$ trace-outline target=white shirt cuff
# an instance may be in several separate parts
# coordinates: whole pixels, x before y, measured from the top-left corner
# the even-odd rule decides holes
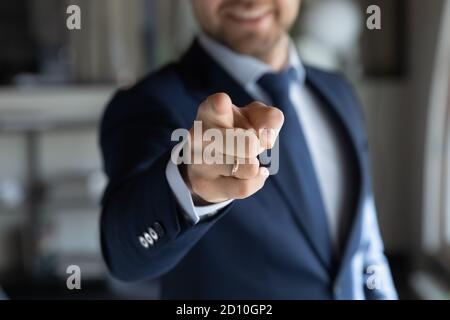
[[[233,199],[218,203],[210,205],[202,206],[195,206],[192,199],[192,196],[189,189],[181,176],[177,165],[175,164],[170,159],[166,167],[166,176],[168,183],[178,202],[181,207],[187,215],[189,219],[195,224],[199,222],[202,217],[207,216],[211,216],[217,213],[221,209],[222,209],[231,203]]]

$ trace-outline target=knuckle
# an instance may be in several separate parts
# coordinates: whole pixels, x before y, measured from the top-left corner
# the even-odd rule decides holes
[[[253,108],[258,108],[265,107],[263,108],[267,107],[266,104],[263,103],[259,101],[255,101],[251,102],[248,106],[248,107]]]
[[[255,157],[258,155],[258,151],[260,146],[260,142],[258,138],[253,134],[250,136],[249,143],[249,152],[250,152],[249,156],[251,157]]]
[[[265,178],[261,178],[260,180],[259,178],[258,186],[256,191],[257,191],[263,188],[267,180]]]
[[[284,121],[284,116],[283,112],[279,109],[275,107],[270,107],[268,111],[267,112],[267,116],[275,121],[280,122]]]
[[[253,190],[252,185],[250,181],[241,181],[238,185],[236,189],[237,195],[236,195],[238,199],[243,199],[249,196],[253,193]]]
[[[200,195],[204,195],[205,193],[208,189],[208,181],[205,179],[200,177],[196,177],[192,179],[191,180],[191,188],[193,192],[194,193]]]
[[[245,156],[249,158],[253,158],[259,155],[260,142],[256,135],[253,131],[250,130],[246,132],[245,137],[245,145],[244,143],[245,149]]]
[[[214,94],[207,97],[204,103],[204,108],[213,108],[216,103],[217,99],[218,101],[217,96],[219,94]]]
[[[248,178],[254,178],[258,175],[259,171],[259,165],[255,164],[247,164],[249,165],[245,165],[245,176]]]
[[[220,92],[222,93],[216,93],[208,97],[208,101],[210,106],[218,113],[222,113],[222,107],[225,106],[231,105],[231,99],[226,93]]]
[[[208,99],[204,100],[199,106],[197,111],[197,115],[196,120],[202,120],[206,117],[207,111]]]
[[[213,99],[213,101],[218,102],[231,102],[231,100],[227,93],[221,92],[217,93],[216,93],[209,96],[209,98]]]

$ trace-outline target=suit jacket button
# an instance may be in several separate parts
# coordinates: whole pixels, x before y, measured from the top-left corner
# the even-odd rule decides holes
[[[139,239],[139,240],[141,244],[144,248],[148,249],[149,245],[149,244],[144,237],[140,236]]]
[[[153,246],[154,245],[154,241],[152,237],[151,238],[150,234],[146,233],[144,233],[145,240],[147,241],[150,246]]]
[[[152,227],[153,227],[153,228],[157,234],[159,238],[162,238],[163,237],[165,233],[164,229],[160,223],[159,222],[155,222]]]
[[[158,235],[154,229],[150,227],[148,231],[148,232],[154,241],[157,241],[158,239]]]

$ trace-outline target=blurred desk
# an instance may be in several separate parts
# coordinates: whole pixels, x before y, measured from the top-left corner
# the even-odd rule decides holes
[[[101,115],[106,103],[114,91],[114,87],[97,87],[93,86],[79,87],[52,87],[19,89],[9,88],[0,89],[0,131],[3,133],[11,133],[62,129],[63,130],[78,129],[82,127],[96,125]]]
[[[89,128],[96,128],[106,103],[114,91],[113,87],[76,86],[74,87],[50,87],[17,89],[13,88],[0,89],[0,134],[21,135],[25,136],[26,170],[25,178],[27,191],[26,222],[23,232],[27,235],[27,241],[23,241],[23,256],[25,270],[32,273],[35,267],[36,249],[36,230],[39,230],[40,220],[38,209],[42,196],[43,182],[41,181],[39,149],[38,139],[41,133],[49,133],[73,130],[81,130]]]

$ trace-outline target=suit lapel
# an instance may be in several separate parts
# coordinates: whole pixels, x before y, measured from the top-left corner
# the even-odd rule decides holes
[[[343,91],[335,89],[336,83],[335,79],[328,79],[326,74],[312,68],[306,68],[307,76],[307,83],[316,94],[320,98],[325,102],[325,105],[330,107],[332,112],[342,127],[346,137],[346,140],[350,142],[351,147],[351,151],[354,156],[356,166],[355,187],[357,194],[354,205],[349,228],[347,228],[347,234],[343,244],[343,248],[339,263],[339,267],[346,264],[357,249],[357,247],[360,242],[362,226],[362,212],[366,187],[364,178],[365,170],[369,169],[364,167],[364,161],[361,149],[361,134],[364,129],[360,124],[361,120],[356,117],[360,116],[356,112],[352,112],[351,105],[355,103],[339,96],[337,93]]]

